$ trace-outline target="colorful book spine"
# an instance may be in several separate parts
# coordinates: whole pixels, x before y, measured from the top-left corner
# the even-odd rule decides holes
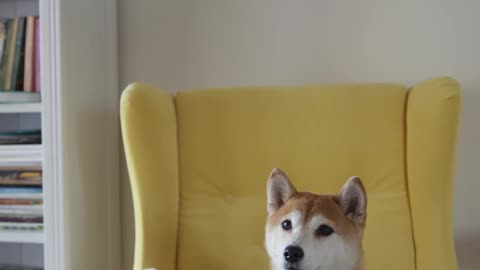
[[[0,18],[0,93],[5,91],[12,90],[26,92],[37,92],[38,97],[41,90],[40,38],[40,21],[38,16],[29,16],[27,17],[18,17],[10,19],[6,18]],[[11,102],[1,97],[0,102]]]
[[[35,45],[34,43],[35,48],[34,57],[35,61],[34,68],[35,69],[34,74],[34,89],[37,93],[41,91],[41,77],[40,52],[40,29],[39,31],[40,26],[40,22],[39,17],[35,17]]]
[[[25,52],[23,88],[24,91],[29,92],[33,91],[34,75],[34,54],[35,32],[35,17],[30,15],[27,19],[26,27],[25,46]]]
[[[13,64],[12,75],[11,81],[10,90],[19,90],[23,89],[24,58],[25,48],[24,44],[25,42],[25,27],[26,17],[19,17],[18,20],[17,32],[15,44],[14,60]]]
[[[4,90],[11,90],[12,76],[14,59],[17,31],[18,26],[19,18],[15,18],[9,27],[7,36],[8,42],[8,47],[6,63],[5,67]]]
[[[2,69],[3,63],[4,51],[6,46],[5,43],[6,43],[7,31],[7,20],[1,19],[0,20],[0,91],[3,87],[3,81],[1,77],[2,72],[3,68]]]
[[[0,63],[0,90],[4,90],[5,88],[6,67],[8,58],[9,44],[10,37],[9,35],[10,29],[12,25],[12,20],[10,19],[6,19],[4,20],[5,30],[5,36],[4,45],[2,53],[2,60]]]

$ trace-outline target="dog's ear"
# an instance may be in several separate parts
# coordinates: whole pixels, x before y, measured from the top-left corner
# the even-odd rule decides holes
[[[287,176],[284,172],[277,168],[274,168],[271,173],[267,185],[267,206],[268,214],[271,215],[276,211],[283,205],[285,204],[288,199],[296,193],[296,191],[294,187],[289,180]]]
[[[344,214],[349,218],[355,222],[360,224],[364,224],[366,219],[367,195],[364,187],[359,177],[354,176],[349,178],[342,188],[338,194],[338,200]]]

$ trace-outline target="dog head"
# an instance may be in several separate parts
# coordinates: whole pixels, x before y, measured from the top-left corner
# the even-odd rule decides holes
[[[297,192],[285,173],[278,169],[274,169],[269,178],[267,186],[267,203],[268,217],[266,227],[265,244],[270,260],[272,270],[353,270],[362,269],[363,259],[362,242],[366,216],[366,210],[367,200],[366,193],[359,177],[351,177],[344,185],[337,194],[323,195],[305,192]]]

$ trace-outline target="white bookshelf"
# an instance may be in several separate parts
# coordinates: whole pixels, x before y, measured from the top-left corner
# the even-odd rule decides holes
[[[45,267],[44,260],[44,253],[45,233],[41,231],[11,230],[0,230],[0,260],[0,264],[8,264],[23,265],[39,267]],[[42,113],[42,102],[35,102],[33,103],[0,103],[0,131],[11,130],[34,129],[41,129],[44,116]],[[38,167],[43,165],[43,145],[0,145],[0,167]],[[11,17],[35,15],[40,15],[39,5],[41,0],[0,0],[0,17]]]
[[[77,1],[73,0],[0,0],[0,17],[40,15],[41,67],[41,103],[0,104],[0,130],[32,128],[42,128],[42,145],[22,145],[0,146],[0,166],[43,166],[43,201],[44,233],[23,231],[9,232],[0,231],[0,262],[42,267],[49,270],[120,270],[120,240],[119,181],[120,177],[119,120],[119,90],[118,85],[116,0]]]

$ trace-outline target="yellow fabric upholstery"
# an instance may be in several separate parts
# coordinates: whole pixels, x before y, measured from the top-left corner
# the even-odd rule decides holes
[[[136,232],[135,259],[134,269],[143,269],[147,266],[154,266],[160,269],[175,269],[176,246],[178,225],[178,210],[179,189],[177,131],[173,98],[168,94],[145,85],[133,84],[124,92],[121,101],[121,118],[126,156],[130,177],[137,180],[131,182],[134,201],[135,223]]]
[[[401,85],[387,84],[337,85],[290,87],[257,87],[179,91],[175,98],[165,91],[144,84],[132,84],[122,93],[121,110],[122,131],[134,200],[136,234],[134,270],[155,267],[159,270],[180,270],[203,269],[215,270],[268,269],[268,260],[263,244],[266,213],[266,179],[272,167],[280,167],[287,172],[298,189],[322,193],[335,193],[350,175],[359,175],[365,185],[369,199],[367,224],[364,245],[367,270],[455,270],[456,266],[452,240],[452,176],[459,107],[459,86],[453,79],[442,77],[419,84],[409,91]]]
[[[417,254],[417,269],[457,269],[452,233],[453,227],[453,197],[452,193],[453,187],[453,175],[456,139],[460,102],[460,94],[458,82],[446,78],[424,82],[414,87],[410,93],[407,105],[407,166],[409,190],[414,232]]]

